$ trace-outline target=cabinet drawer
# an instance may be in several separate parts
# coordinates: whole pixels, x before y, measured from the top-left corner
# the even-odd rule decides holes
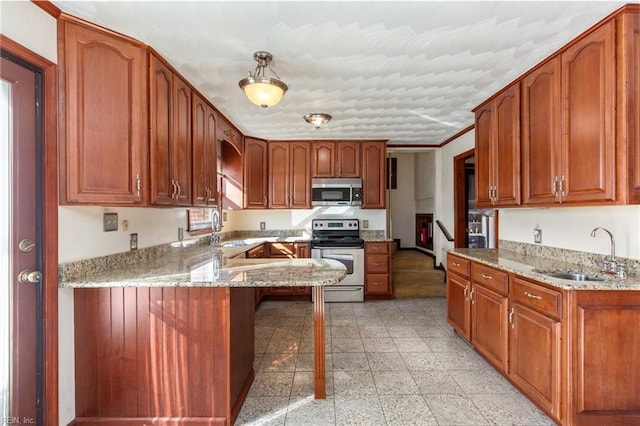
[[[497,292],[502,295],[508,295],[508,288],[509,278],[508,273],[477,263],[473,263],[471,269],[471,277],[473,281]]]
[[[370,255],[366,255],[366,273],[383,274],[388,273],[388,255],[372,255],[368,254]]]
[[[448,254],[447,259],[447,266],[449,270],[457,273],[465,277],[470,277],[470,261],[466,259],[450,254]]]
[[[389,293],[389,274],[366,274],[366,293]]]
[[[384,242],[367,242],[365,246],[366,253],[377,254],[387,254],[388,252],[388,243]]]
[[[562,292],[557,290],[551,289],[523,279],[519,277],[513,277],[511,297],[512,302],[516,302],[557,318],[561,318],[562,314]]]

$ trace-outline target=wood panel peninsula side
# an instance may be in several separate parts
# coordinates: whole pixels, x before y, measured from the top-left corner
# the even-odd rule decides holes
[[[314,294],[314,394],[316,399],[326,399],[324,313],[324,286],[336,284],[346,276],[346,268],[337,261],[322,259],[266,259],[246,258],[245,253],[256,245],[225,249],[208,246],[170,248],[162,256],[130,265],[115,265],[103,271],[87,273],[78,278],[60,280],[60,286],[74,288],[75,311],[76,407],[75,425],[184,425],[230,425],[234,423],[254,378],[254,311],[256,287],[292,286],[309,286]]]

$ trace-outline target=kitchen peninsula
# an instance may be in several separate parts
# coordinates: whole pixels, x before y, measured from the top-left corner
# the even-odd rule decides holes
[[[311,286],[314,297],[314,350],[315,398],[326,398],[324,326],[324,286],[336,284],[346,276],[346,268],[337,261],[318,259],[247,259],[244,252],[252,247],[219,248],[202,245],[190,247],[170,247],[160,256],[123,266],[116,265],[99,272],[60,280],[60,286],[74,288],[75,310],[76,398],[76,425],[105,424],[169,424],[228,425],[234,422],[254,377],[254,312],[255,286]]]

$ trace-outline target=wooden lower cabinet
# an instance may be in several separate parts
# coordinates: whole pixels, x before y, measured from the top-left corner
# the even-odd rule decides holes
[[[496,368],[502,372],[507,371],[507,364],[508,356],[507,352],[508,340],[508,307],[509,301],[507,297],[488,289],[481,285],[474,283],[472,287],[471,310],[471,318],[472,342],[476,350],[490,363]]]
[[[391,279],[391,259],[389,246],[389,242],[365,242],[365,299],[393,299],[393,289]]]
[[[640,425],[640,314],[640,291],[577,291],[572,293],[570,306],[571,314],[572,346],[570,364],[572,393],[569,423],[579,425]]]
[[[74,290],[76,418],[73,425],[140,425],[145,424],[168,425],[192,424],[207,425],[232,425],[254,379],[254,288],[192,287],[166,288],[91,288]]]
[[[463,337],[466,341],[471,341],[471,324],[470,301],[468,297],[468,293],[470,288],[470,282],[469,278],[457,274],[450,270],[447,276],[447,319],[449,323],[459,335]],[[451,261],[451,254],[447,263],[450,265]]]
[[[276,258],[310,258],[310,243],[306,242],[266,242],[260,246],[262,249],[254,248],[247,253],[251,257]],[[310,300],[311,294],[310,287],[302,286],[280,286],[276,287],[256,288],[256,305],[265,298],[285,300]]]
[[[513,324],[509,340],[509,377],[529,398],[533,400],[548,413],[560,419],[561,399],[561,338],[562,326],[560,321],[544,315],[518,303],[514,303],[510,312]]]

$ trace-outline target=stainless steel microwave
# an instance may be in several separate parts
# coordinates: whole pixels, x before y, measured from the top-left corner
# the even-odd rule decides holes
[[[325,179],[317,178],[312,180],[312,206],[362,206],[362,179],[358,178],[327,178]]]

